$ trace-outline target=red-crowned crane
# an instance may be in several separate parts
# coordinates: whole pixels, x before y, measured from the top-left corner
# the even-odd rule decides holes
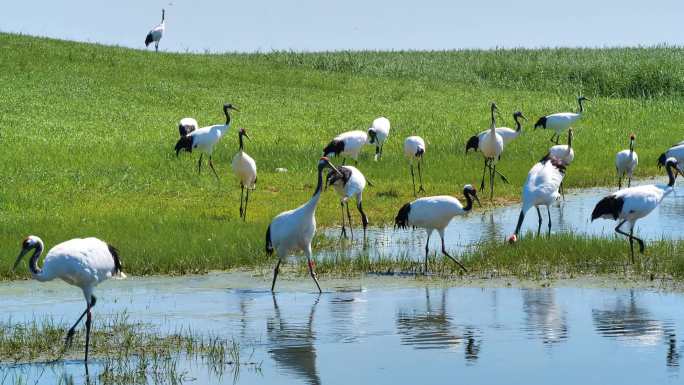
[[[424,228],[427,233],[427,237],[425,249],[425,270],[426,274],[428,270],[428,260],[429,242],[432,232],[436,230],[439,234],[441,239],[441,250],[443,254],[451,259],[467,273],[467,270],[460,262],[447,253],[445,246],[444,232],[449,223],[455,216],[464,215],[471,211],[473,204],[473,198],[479,202],[475,188],[468,184],[464,186],[463,193],[466,200],[466,206],[463,206],[456,197],[448,196],[433,196],[420,198],[404,205],[399,211],[395,219],[395,227],[406,229],[410,226]]]
[[[541,117],[537,121],[534,126],[535,129],[540,127],[546,129],[551,129],[555,131],[551,138],[551,142],[555,142],[557,145],[561,134],[564,131],[581,118],[583,111],[583,101],[592,101],[584,96],[580,96],[577,100],[579,107],[579,112],[568,112],[556,113]]]
[[[331,155],[340,156],[344,157],[343,164],[345,163],[347,157],[353,158],[357,164],[358,162],[358,157],[363,146],[369,142],[368,136],[367,132],[357,130],[345,132],[335,137],[323,150],[323,156],[327,157]]]
[[[522,205],[521,210],[514,234],[509,237],[509,242],[513,243],[517,241],[526,213],[532,207],[536,208],[538,216],[538,228],[537,235],[539,235],[541,230],[542,218],[539,206],[546,206],[548,215],[548,231],[550,235],[552,225],[550,211],[550,206],[560,198],[559,189],[565,173],[565,164],[555,158],[552,158],[547,155],[532,167],[523,186],[522,195]]]
[[[622,150],[616,154],[615,165],[618,178],[618,189],[622,189],[622,179],[626,176],[628,179],[628,187],[631,187],[631,181],[634,171],[638,164],[638,158],[637,154],[634,150],[635,134],[630,134],[630,144],[629,149]]]
[[[633,241],[636,240],[639,244],[640,252],[643,254],[645,248],[643,240],[633,235],[635,221],[646,216],[659,206],[663,199],[674,190],[674,186],[677,172],[684,175],[678,168],[679,164],[676,158],[669,158],[664,162],[669,180],[667,185],[656,184],[644,185],[622,189],[603,198],[596,205],[591,216],[592,221],[598,218],[610,219],[620,221],[615,228],[616,233],[626,236],[630,244],[631,260],[634,264],[634,252]],[[629,233],[624,232],[621,228],[627,221],[630,224]]]
[[[555,159],[562,163],[565,167],[569,166],[574,160],[574,150],[572,147],[572,142],[574,135],[574,131],[571,126],[568,130],[568,145],[555,145],[550,148],[547,156],[551,158]],[[564,201],[565,198],[564,195],[564,190],[563,183],[560,184],[559,190]]]
[[[212,161],[212,154],[215,146],[227,131],[230,127],[231,117],[229,110],[240,111],[231,104],[223,104],[223,111],[226,118],[226,123],[209,126],[198,129],[179,139],[175,146],[177,158],[181,150],[189,152],[196,150],[200,151],[201,153],[198,163],[198,173],[201,172],[202,159],[204,154],[207,154],[209,158],[209,165],[218,181],[219,177],[214,167]]]
[[[351,237],[353,240],[353,230],[351,222],[351,215],[349,211],[348,201],[353,197],[356,201],[356,205],[361,217],[365,240],[368,221],[367,216],[363,210],[362,203],[362,194],[368,182],[362,172],[355,167],[351,166],[341,166],[334,170],[330,170],[326,178],[326,184],[332,186],[340,198],[342,213],[342,235],[346,237],[345,222],[345,206],[349,224]]]
[[[488,168],[489,170],[490,192],[490,200],[493,199],[495,174],[498,174],[505,183],[509,183],[506,177],[498,171],[496,169],[496,164],[502,153],[504,148],[503,138],[496,131],[496,125],[495,114],[497,111],[497,107],[495,103],[491,103],[491,121],[490,128],[482,137],[478,143],[479,149],[483,155],[484,159],[484,164],[480,190],[484,190],[485,182],[485,174]]]
[[[239,150],[232,159],[232,168],[234,173],[238,179],[241,187],[240,216],[243,220],[246,220],[247,211],[247,207],[249,199],[249,191],[255,189],[257,180],[257,168],[256,163],[253,158],[244,152],[244,148],[243,137],[249,139],[250,139],[243,127],[238,131],[239,145]],[[245,194],[245,189],[248,189],[244,201],[244,209],[243,206],[243,198]]]
[[[520,110],[513,113],[513,116],[516,126],[515,130],[507,127],[495,127],[496,133],[502,137],[504,146],[506,145],[515,139],[521,134],[522,130],[522,125],[518,118],[527,119]],[[485,135],[487,135],[490,131],[489,129],[481,132],[469,138],[466,144],[466,155],[470,149],[478,151],[479,147],[479,143]]]
[[[293,210],[286,211],[277,215],[269,225],[266,234],[266,253],[271,254],[275,251],[279,257],[274,272],[271,291],[274,291],[276,281],[282,259],[292,252],[301,250],[306,254],[309,272],[319,291],[322,292],[314,271],[314,266],[311,258],[312,254],[311,244],[316,228],[315,211],[321,196],[323,181],[322,171],[327,168],[340,172],[326,157],[321,157],[318,163],[317,184],[313,195],[307,203]]]
[[[410,136],[405,139],[404,146],[404,155],[409,161],[411,175],[412,179],[414,196],[417,196],[415,185],[415,178],[413,165],[414,161],[417,162],[420,186],[419,185],[418,193],[425,192],[422,181],[422,174],[421,165],[426,149],[425,141],[419,136]]]
[[[165,28],[165,11],[166,10],[162,9],[162,16],[161,23],[150,30],[146,37],[145,42],[147,48],[153,41],[155,44],[155,51],[159,51],[158,50],[159,43],[163,35]]]
[[[183,137],[198,129],[198,126],[199,128],[197,121],[193,118],[187,117],[181,119],[178,126],[180,137]]]
[[[59,244],[50,249],[44,260],[42,268],[38,266],[38,261],[44,249],[44,243],[39,237],[31,235],[22,242],[21,251],[14,264],[13,271],[17,268],[23,258],[29,251],[34,250],[29,262],[29,269],[34,279],[43,282],[59,278],[65,282],[81,289],[86,301],[86,309],[68,331],[65,343],[70,344],[76,328],[80,323],[84,316],[86,316],[86,330],[85,361],[88,362],[88,357],[92,316],[92,309],[96,303],[96,298],[93,294],[94,288],[100,283],[110,278],[125,278],[117,250],[112,246],[97,238],[73,239]]]
[[[390,122],[387,118],[383,117],[379,117],[374,120],[373,121],[371,126],[368,130],[369,144],[376,144],[376,150],[374,158],[375,161],[382,157],[383,149],[384,144],[388,137],[390,130]]]

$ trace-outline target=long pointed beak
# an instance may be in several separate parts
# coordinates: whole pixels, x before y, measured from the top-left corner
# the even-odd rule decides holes
[[[28,252],[28,249],[22,249],[18,256],[17,257],[15,262],[12,268],[13,273],[14,272],[20,263],[25,254]]]
[[[473,194],[473,196],[477,202],[480,207],[482,207],[481,203],[477,195],[475,194]]]
[[[527,118],[523,115],[521,113],[520,117],[527,121],[529,119]]]
[[[328,166],[333,170],[339,175],[341,175],[341,173],[332,163],[328,162]]]
[[[241,111],[237,108],[233,106],[230,106],[229,108],[235,111],[239,112]]]

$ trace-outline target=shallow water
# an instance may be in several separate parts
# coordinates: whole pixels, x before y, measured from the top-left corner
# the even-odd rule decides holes
[[[282,281],[281,292],[274,295],[267,291],[268,278],[254,279],[244,274],[212,274],[204,277],[135,279],[105,283],[98,290],[96,317],[126,312],[131,321],[143,321],[170,332],[182,326],[197,332],[236,338],[244,347],[243,358],[261,363],[261,370],[242,369],[237,380],[238,384],[318,384],[367,383],[379,384],[422,383],[429,377],[431,383],[507,383],[514,378],[527,384],[682,383],[680,364],[684,348],[684,295],[645,290],[556,288],[530,289],[506,288],[425,287],[412,280],[371,278],[353,282],[323,281],[323,287],[340,286],[321,295],[307,293],[312,287],[310,280]],[[3,320],[23,321],[50,316],[70,322],[82,310],[83,302],[77,290],[62,283],[15,282],[0,285],[0,305]],[[10,369],[10,378],[20,372],[30,377],[28,383],[53,384],[56,376],[66,372],[74,376],[75,383],[84,383],[82,363],[76,360],[55,365],[21,366]],[[178,368],[201,384],[233,383],[232,375],[218,377],[196,363],[180,361]],[[91,378],[96,378],[99,369],[96,360],[90,366]]]
[[[323,257],[340,256],[353,257],[361,255],[367,255],[372,258],[383,257],[398,257],[423,258],[426,238],[426,232],[422,229],[400,230],[387,225],[386,227],[369,227],[367,234],[367,241],[364,245],[362,228],[354,228],[354,240],[338,244],[332,249],[319,252]],[[457,254],[465,251],[479,242],[494,239],[504,240],[514,232],[520,212],[520,204],[489,210],[482,210],[477,207],[467,216],[454,218],[446,229],[445,240],[447,250]],[[578,234],[602,237],[614,237],[616,221],[599,219],[591,223],[591,214],[596,202],[617,189],[599,188],[589,188],[580,190],[570,190],[566,195],[566,199],[551,207],[552,233],[572,232]],[[635,234],[645,240],[674,239],[684,239],[684,232],[681,226],[684,220],[684,191],[681,187],[671,194],[648,216],[638,221],[635,227]],[[538,219],[536,211],[533,207],[527,212],[521,232],[524,237],[537,231]],[[340,227],[323,229],[324,236],[334,239],[340,239]],[[441,249],[439,236],[435,231],[430,240],[430,252]],[[546,234],[548,227],[548,216],[546,208],[542,207],[542,234]],[[364,202],[367,211],[373,202]],[[652,183],[654,181],[644,181],[633,185]],[[352,216],[352,221],[358,221],[358,216]]]

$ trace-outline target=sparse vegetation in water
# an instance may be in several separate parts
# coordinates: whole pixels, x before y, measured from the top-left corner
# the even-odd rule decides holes
[[[240,359],[242,346],[235,340],[197,334],[188,330],[182,330],[169,334],[160,334],[150,326],[138,323],[131,323],[125,314],[94,323],[91,336],[90,370],[89,383],[116,384],[182,384],[192,379],[182,362],[197,363],[219,378],[228,372],[237,379],[241,365],[259,370],[260,363]],[[32,377],[46,375],[45,370],[26,373],[21,369],[58,365],[66,360],[82,360],[85,334],[77,333],[71,346],[65,347],[64,336],[67,325],[57,323],[50,319],[19,323],[6,322],[0,324],[0,379],[12,379],[14,383],[33,383],[40,379]],[[61,372],[54,367],[48,375],[57,375],[62,383],[72,382],[75,374],[66,370]]]
[[[0,110],[3,153],[0,187],[0,256],[16,255],[21,239],[30,233],[41,236],[48,245],[81,236],[96,236],[120,248],[125,272],[130,275],[203,273],[209,270],[259,266],[273,262],[263,252],[265,228],[275,215],[307,201],[313,188],[316,162],[324,145],[338,133],[352,129],[367,129],[373,118],[385,114],[393,124],[381,161],[375,163],[370,145],[362,154],[358,166],[375,185],[364,190],[364,206],[372,225],[391,223],[399,206],[413,199],[408,168],[402,152],[403,138],[420,134],[427,142],[423,176],[428,195],[457,194],[465,183],[477,184],[481,175],[481,154],[464,154],[466,138],[488,127],[488,102],[495,100],[502,111],[501,125],[513,126],[509,114],[519,109],[532,120],[547,113],[574,110],[578,92],[593,99],[576,128],[574,146],[577,156],[565,180],[565,188],[615,184],[614,154],[625,147],[629,132],[636,132],[640,163],[635,178],[658,175],[655,158],[681,136],[671,124],[684,119],[684,50],[676,47],[415,52],[268,53],[211,55],[160,53],[0,33]],[[172,149],[178,137],[177,123],[181,117],[194,116],[202,126],[223,121],[221,107],[224,102],[234,103],[241,111],[234,114],[233,130],[217,145],[212,159],[222,180],[219,185],[207,168],[197,175],[197,154],[183,154],[177,159]],[[548,150],[550,133],[534,129],[528,121],[520,138],[505,148],[499,167],[512,184],[498,184],[495,205],[519,200],[521,186],[530,167]],[[250,214],[245,224],[239,218],[240,187],[230,172],[230,161],[238,147],[236,127],[249,128],[252,140],[246,149],[260,167],[257,188],[250,197]],[[316,212],[320,227],[339,222],[339,200],[328,190]],[[0,279],[28,278],[26,269],[10,274],[11,258],[0,258]]]
[[[514,277],[524,279],[539,279],[586,276],[591,275],[616,274],[638,279],[684,279],[684,240],[662,240],[648,243],[645,255],[637,255],[637,261],[634,265],[630,264],[628,243],[623,238],[597,238],[568,233],[537,237],[524,234],[522,240],[513,246],[501,240],[486,241],[475,245],[461,255],[460,259],[469,270],[467,277],[483,278],[500,277]],[[361,256],[356,258],[334,257],[323,259],[317,263],[317,272],[322,275],[346,277],[368,272],[382,274],[423,274],[423,255],[393,258]],[[458,266],[445,257],[430,252],[429,259],[429,268],[432,275],[446,278],[463,277]],[[307,273],[306,263],[298,263],[296,271],[304,277]]]

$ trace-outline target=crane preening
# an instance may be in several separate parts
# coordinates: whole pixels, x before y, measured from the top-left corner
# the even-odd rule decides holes
[[[313,265],[311,244],[316,228],[315,211],[321,196],[323,181],[322,171],[328,167],[336,172],[340,171],[325,157],[321,157],[318,163],[317,185],[313,195],[305,204],[295,209],[280,213],[271,221],[266,233],[266,253],[271,254],[275,251],[279,257],[274,272],[271,291],[274,291],[276,281],[282,259],[288,256],[291,251],[303,251],[306,256],[310,275],[314,281],[319,291],[322,292],[315,273]]]
[[[353,240],[353,230],[351,222],[351,216],[348,203],[349,199],[354,198],[356,199],[357,208],[361,216],[365,240],[366,236],[366,232],[368,224],[368,220],[362,206],[362,194],[368,182],[362,172],[355,167],[351,166],[341,166],[334,170],[330,170],[326,178],[326,185],[332,185],[336,192],[340,198],[342,213],[342,236],[346,237],[345,222],[345,206],[349,224],[351,237]]]
[[[526,213],[531,207],[535,206],[538,216],[538,227],[537,236],[541,232],[542,218],[539,206],[546,206],[548,215],[548,231],[550,235],[552,225],[550,211],[550,206],[560,198],[559,189],[565,173],[565,164],[561,161],[547,155],[532,167],[523,186],[522,197],[522,206],[518,221],[513,235],[509,236],[509,242],[514,243],[517,241]]]
[[[643,254],[645,247],[643,240],[634,236],[633,233],[636,221],[650,214],[662,201],[666,196],[673,192],[677,173],[684,175],[676,158],[670,157],[665,162],[665,166],[669,180],[667,185],[653,184],[639,186],[622,189],[603,198],[596,205],[592,213],[591,218],[592,222],[596,219],[601,218],[619,221],[618,225],[615,228],[615,232],[627,237],[630,243],[631,261],[634,264],[634,250],[633,243],[635,239],[639,244],[640,252]],[[630,224],[629,233],[624,232],[621,228],[627,221]]]
[[[73,239],[59,244],[50,249],[45,258],[42,268],[38,266],[38,261],[44,249],[44,243],[39,237],[31,235],[22,242],[21,251],[16,260],[12,270],[17,268],[23,258],[29,251],[34,250],[29,262],[29,269],[34,279],[43,282],[59,278],[69,284],[81,288],[86,301],[86,309],[67,333],[65,344],[70,344],[76,328],[80,323],[84,316],[86,316],[86,328],[85,361],[88,361],[90,334],[92,319],[92,309],[96,303],[96,298],[93,294],[95,286],[109,278],[125,278],[117,249],[97,238]]]
[[[373,121],[371,126],[368,130],[369,144],[375,144],[376,148],[374,159],[375,161],[379,160],[382,156],[383,148],[385,142],[389,134],[390,128],[390,122],[387,118],[383,117],[378,117]]]

